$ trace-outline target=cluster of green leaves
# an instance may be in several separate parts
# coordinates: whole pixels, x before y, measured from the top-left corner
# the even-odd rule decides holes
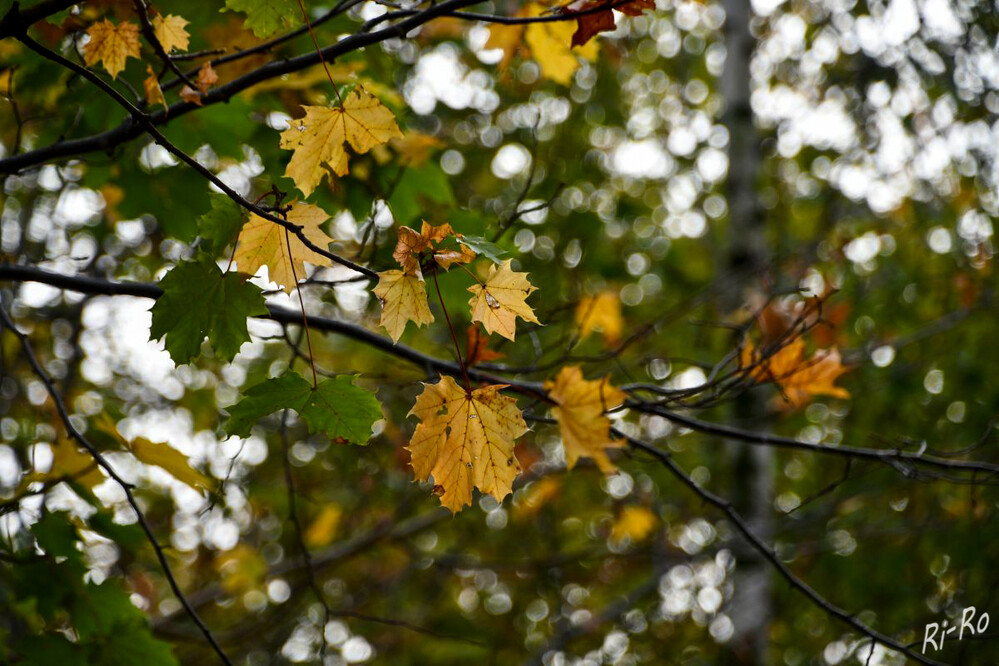
[[[140,663],[156,666],[177,666],[170,644],[153,637],[145,613],[131,602],[131,593],[119,579],[111,578],[99,584],[85,580],[88,569],[76,520],[63,513],[48,513],[32,526],[30,535],[38,549],[16,565],[2,570],[6,590],[4,602],[10,613],[0,654],[6,660],[17,654],[17,663],[27,666],[48,666],[52,664],[71,666],[111,666]],[[127,528],[113,524],[107,512],[99,512],[89,519],[86,528],[118,543],[135,545],[144,539],[136,526]]]

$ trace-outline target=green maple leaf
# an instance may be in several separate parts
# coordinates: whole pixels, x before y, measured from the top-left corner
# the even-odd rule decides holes
[[[242,209],[226,195],[219,193],[211,193],[210,198],[211,209],[200,217],[198,221],[198,235],[202,237],[206,253],[212,256],[216,255],[228,245],[234,243],[245,220]]]
[[[247,14],[243,26],[251,30],[258,37],[268,37],[288,26],[302,21],[301,10],[295,0],[226,0],[226,9]]]
[[[442,205],[455,205],[454,196],[447,176],[437,164],[430,163],[419,168],[407,167],[398,178],[387,202],[398,224],[408,224],[420,217],[427,209],[437,209]]]
[[[488,258],[497,264],[502,264],[504,258],[507,254],[507,252],[492,242],[480,236],[471,236],[465,235],[457,239],[459,243],[468,247],[477,253],[482,255]]]
[[[166,338],[165,345],[173,360],[179,364],[187,363],[199,355],[202,343],[207,336],[216,354],[223,360],[230,361],[238,352],[241,345],[250,339],[246,323],[247,317],[267,314],[261,289],[245,281],[245,277],[235,273],[223,274],[215,264],[206,260],[178,264],[159,282],[164,293],[152,307],[151,339]]]
[[[263,417],[283,409],[294,409],[308,426],[311,432],[323,432],[332,439],[342,439],[358,444],[366,444],[371,435],[374,422],[383,417],[380,404],[371,392],[354,384],[355,376],[341,375],[324,380],[315,388],[304,378],[292,371],[278,377],[266,380],[248,390],[240,401],[228,409],[230,417],[224,428],[229,434],[247,437],[253,425]]]

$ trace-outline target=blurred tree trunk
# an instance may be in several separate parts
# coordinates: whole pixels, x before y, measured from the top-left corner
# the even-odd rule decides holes
[[[726,58],[721,84],[724,105],[723,120],[729,132],[729,167],[726,185],[729,214],[728,236],[718,265],[723,272],[754,276],[750,284],[758,284],[759,272],[769,256],[762,212],[757,190],[762,168],[760,137],[754,122],[750,101],[751,89],[750,63],[755,41],[750,31],[751,9],[748,0],[724,0]],[[735,627],[730,661],[737,664],[769,664],[767,628],[772,616],[772,575],[767,564],[747,547],[736,547],[735,592],[728,611]],[[732,443],[727,448],[732,479],[731,498],[737,510],[745,516],[756,533],[770,544],[773,533],[772,503],[774,455],[771,448]],[[747,394],[737,399],[733,407],[735,420],[740,426],[766,429],[766,403],[755,394]],[[730,314],[746,304],[742,280],[737,280],[724,294],[722,305]]]

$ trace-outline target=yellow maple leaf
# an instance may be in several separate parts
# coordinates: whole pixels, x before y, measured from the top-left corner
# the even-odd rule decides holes
[[[575,311],[575,321],[579,329],[580,338],[584,339],[596,330],[601,332],[607,345],[614,345],[620,340],[624,325],[620,301],[616,293],[611,290],[605,290],[596,295],[583,297],[579,302]]]
[[[512,491],[513,482],[521,468],[514,452],[514,440],[529,430],[514,399],[499,393],[506,385],[491,385],[468,392],[450,377],[441,376],[439,383],[426,385],[409,414],[421,419],[408,445],[415,477],[420,480],[433,476],[436,493],[444,506],[455,512],[472,503],[473,487],[501,501]]]
[[[383,305],[380,323],[388,332],[394,343],[398,341],[405,329],[407,322],[412,321],[419,327],[433,322],[434,318],[429,309],[425,283],[419,276],[408,274],[403,271],[393,269],[377,273],[380,281],[373,291]]]
[[[740,366],[748,369],[749,376],[759,382],[769,381],[778,385],[788,403],[793,407],[804,406],[814,395],[827,395],[840,398],[849,398],[851,394],[845,389],[834,385],[837,378],[850,369],[842,365],[840,354],[837,348],[816,351],[809,360],[805,358],[805,342],[799,336],[765,359],[748,340],[740,355]]]
[[[480,322],[488,333],[496,333],[514,341],[516,329],[515,323],[517,316],[529,322],[540,324],[530,306],[526,304],[526,298],[537,289],[527,281],[527,273],[511,271],[511,260],[507,259],[499,267],[491,265],[485,283],[473,285],[468,290],[474,294],[469,302],[472,322]]]
[[[523,43],[523,37],[526,25],[520,24],[494,24],[489,27],[489,38],[485,44],[483,49],[499,49],[503,51],[503,56],[499,64],[500,71],[506,70],[510,61]],[[530,16],[529,11],[530,5],[519,9],[514,15],[515,18]]]
[[[611,474],[617,469],[605,453],[604,448],[621,448],[625,441],[612,439],[610,433],[611,423],[605,412],[621,405],[627,397],[624,392],[610,385],[608,377],[598,380],[584,380],[580,366],[564,366],[553,381],[549,380],[543,385],[557,405],[551,410],[559,425],[568,468],[572,470],[580,457],[591,457],[604,474]]]
[[[190,37],[185,27],[189,22],[180,16],[176,15],[158,15],[152,21],[155,36],[167,54],[173,50],[184,51],[188,49]]]
[[[280,225],[253,214],[240,231],[239,240],[234,259],[240,271],[254,276],[262,266],[267,266],[269,279],[278,284],[289,294],[296,287],[297,281],[307,277],[304,262],[317,266],[331,266],[331,260],[304,245],[300,239]],[[296,202],[287,213],[288,222],[300,226],[305,237],[319,248],[326,249],[332,240],[320,227],[330,216],[318,206]]]
[[[143,83],[147,103],[151,106],[158,104],[162,104],[164,108],[168,108],[165,98],[155,73],[151,66],[147,64],[147,76]]]
[[[530,23],[525,32],[525,40],[531,51],[532,56],[538,63],[542,76],[566,86],[570,85],[573,75],[580,65],[579,58],[591,61],[595,60],[599,52],[599,47],[597,41],[590,41],[583,45],[575,48],[571,47],[573,35],[576,29],[575,24],[570,21]],[[541,16],[547,11],[543,5],[533,3],[527,7],[527,16]]]
[[[658,523],[657,515],[646,507],[637,505],[625,506],[613,525],[610,537],[613,541],[620,542],[628,539],[633,542],[641,541],[649,535]]]
[[[348,154],[346,148],[348,144],[356,152],[362,154],[391,139],[402,136],[391,111],[359,85],[344,99],[341,107],[302,106],[306,113],[305,117],[291,121],[289,128],[281,133],[280,148],[294,151],[285,173],[307,197],[311,194],[329,169],[339,177],[348,173]]]
[[[126,448],[138,459],[144,463],[160,467],[172,475],[176,479],[197,490],[212,491],[216,484],[212,479],[191,466],[185,454],[165,443],[155,442],[140,437],[125,443]]]
[[[90,453],[77,448],[74,442],[66,438],[61,438],[51,445],[53,457],[53,463],[50,472],[50,476],[58,476],[73,479],[90,489],[103,482],[106,478],[101,472],[98,464]]]
[[[132,22],[123,22],[116,26],[107,18],[90,26],[87,31],[90,39],[83,48],[84,59],[86,66],[91,66],[100,61],[113,79],[125,68],[125,63],[128,57],[140,58],[139,27]]]

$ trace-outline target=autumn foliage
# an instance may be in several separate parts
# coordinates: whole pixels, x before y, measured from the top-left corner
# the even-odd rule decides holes
[[[612,0],[405,3],[238,0],[170,3],[48,0],[1,4],[0,91],[11,112],[0,119],[0,281],[0,607],[0,662],[13,664],[342,663],[469,663],[571,663],[573,641],[590,641],[587,663],[769,663],[749,643],[772,639],[789,665],[877,648],[917,659],[910,630],[894,630],[860,591],[837,588],[868,525],[862,507],[885,520],[987,520],[995,497],[975,495],[999,470],[976,446],[927,445],[959,429],[964,440],[993,403],[986,362],[963,350],[953,370],[931,354],[900,356],[992,306],[991,223],[977,209],[996,205],[968,184],[990,170],[965,157],[954,177],[913,199],[884,204],[902,176],[870,195],[884,210],[863,208],[861,166],[891,161],[840,151],[841,136],[805,142],[796,114],[819,84],[832,86],[822,112],[861,113],[869,89],[882,135],[915,127],[941,155],[989,132],[966,108],[967,133],[930,137],[959,104],[886,93],[889,68],[906,59],[887,47],[874,67],[821,68],[874,47],[839,35],[848,22],[786,2],[767,10],[795,17],[782,23],[731,3]],[[958,555],[918,551],[904,526],[882,538],[935,577],[916,600],[952,614]],[[888,391],[921,396],[899,422],[926,418],[924,438],[887,426],[899,403]],[[746,571],[768,572],[756,590],[771,596],[757,616],[738,605]],[[958,375],[979,393],[937,405]],[[958,218],[956,236],[942,225],[912,234],[918,219]],[[829,551],[836,556],[821,586],[804,580]],[[927,243],[934,256],[963,252],[953,265],[923,261]],[[808,95],[770,80],[791,70]],[[910,481],[955,485],[940,497]],[[749,637],[743,625],[761,618],[773,625]],[[358,626],[379,629],[373,648]],[[894,125],[886,115],[919,107]]]

